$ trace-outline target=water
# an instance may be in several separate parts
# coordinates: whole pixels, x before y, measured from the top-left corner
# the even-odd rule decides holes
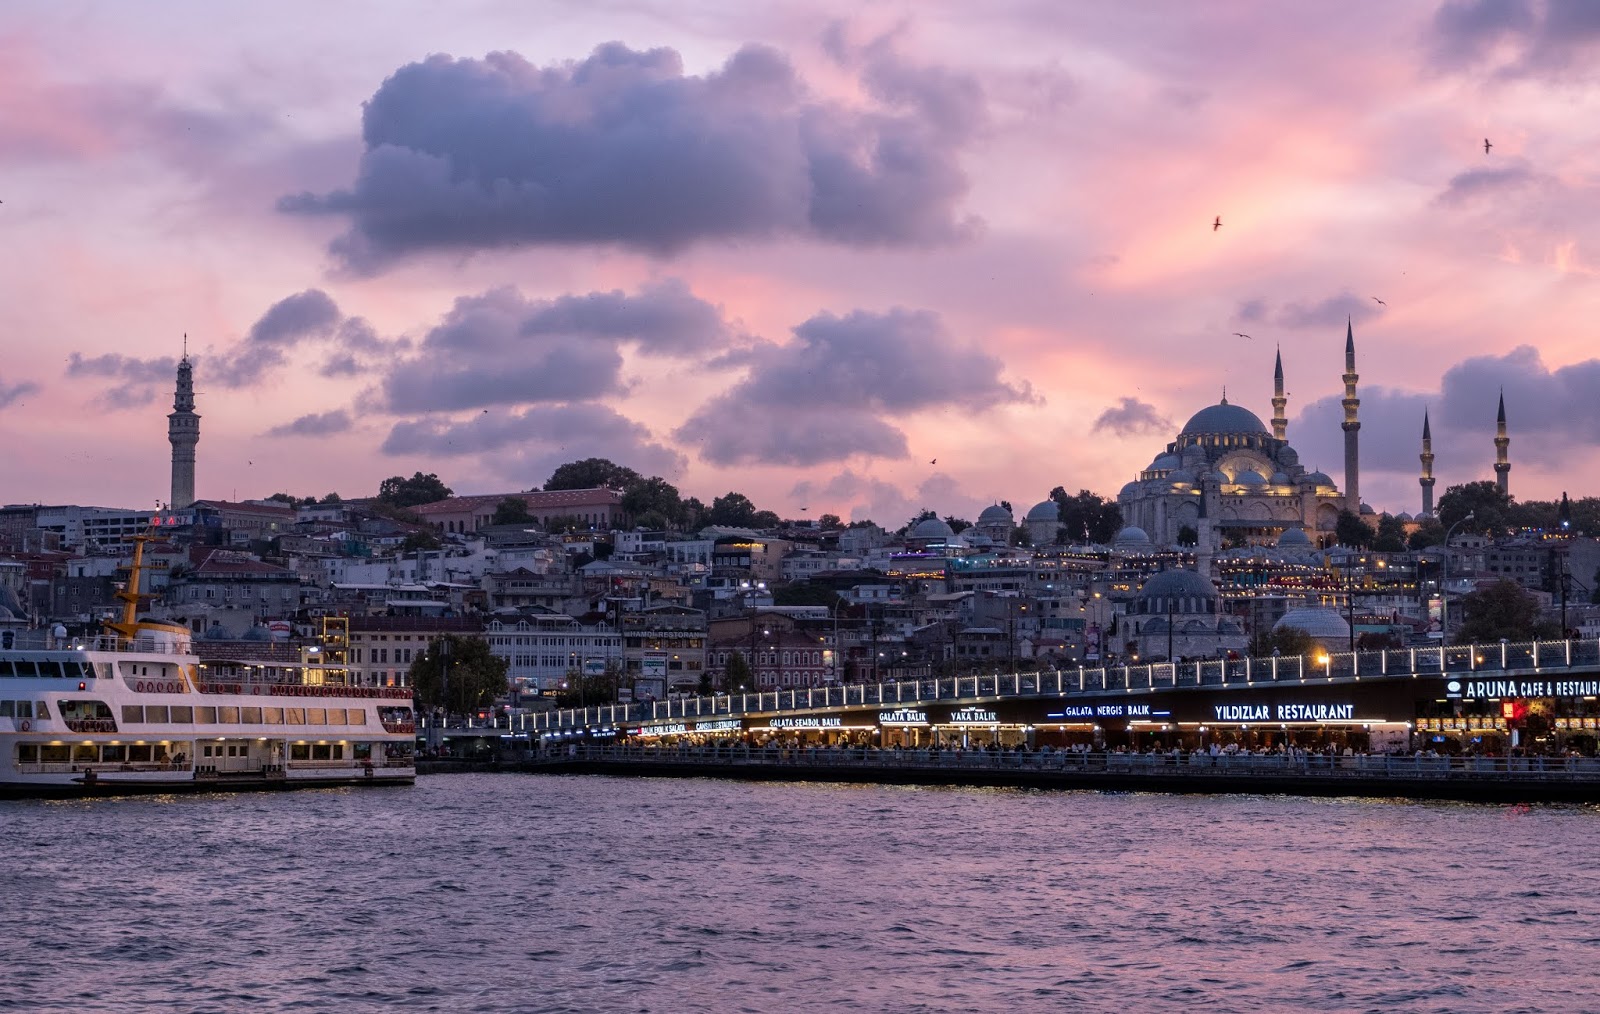
[[[1514,808],[1372,800],[1176,796],[495,775],[427,776],[415,788],[0,805],[0,1010],[792,1011],[796,1010],[1377,1011],[1586,1011],[1600,990],[1600,861],[1593,846],[1600,812],[1589,808]]]

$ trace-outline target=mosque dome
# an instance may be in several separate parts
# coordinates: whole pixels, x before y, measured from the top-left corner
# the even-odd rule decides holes
[[[1345,619],[1334,610],[1322,607],[1307,607],[1288,610],[1273,626],[1274,632],[1287,628],[1299,629],[1319,640],[1343,639],[1348,640],[1351,630]]]
[[[1032,522],[1060,522],[1059,506],[1055,500],[1047,500],[1039,503],[1029,510],[1025,520]]]
[[[1400,514],[1395,516],[1395,520],[1402,523],[1408,523],[1415,520],[1412,515],[1406,512],[1401,512]]]
[[[948,539],[953,537],[955,533],[947,523],[937,518],[937,517],[924,519],[916,524],[908,534],[908,538],[917,539]]]
[[[271,632],[265,627],[257,625],[252,627],[244,632],[239,638],[239,640],[250,641],[271,641]]]
[[[1311,541],[1303,528],[1286,528],[1276,540],[1276,546],[1283,549],[1302,548],[1311,548]]]
[[[1137,494],[1140,488],[1140,483],[1137,480],[1129,482],[1123,486],[1119,494],[1120,497],[1131,497]]]
[[[1175,613],[1212,613],[1217,596],[1216,588],[1209,579],[1193,570],[1176,569],[1157,573],[1146,580],[1134,598],[1134,611],[1145,614],[1164,613],[1170,609]]]
[[[1117,547],[1147,546],[1151,545],[1151,538],[1145,530],[1136,526],[1127,526],[1120,530],[1114,538],[1113,545]]]
[[[1182,462],[1178,455],[1171,453],[1162,453],[1152,460],[1148,470],[1157,471],[1163,471],[1181,467]]]
[[[1192,483],[1196,481],[1196,477],[1195,473],[1185,468],[1180,468],[1175,470],[1167,476],[1168,480],[1174,483]]]
[[[1333,486],[1334,482],[1326,473],[1319,471],[1313,471],[1302,476],[1300,480],[1302,484],[1310,484],[1318,486]]]
[[[1216,483],[1226,483],[1230,481],[1224,473],[1214,470],[1208,470],[1201,475],[1201,480]]]
[[[1271,485],[1278,486],[1283,486],[1292,485],[1292,481],[1285,472],[1280,470],[1274,472],[1268,480]]]
[[[1009,524],[1012,520],[1012,515],[1009,509],[997,504],[985,508],[978,517],[978,524],[1003,522]]]
[[[1267,484],[1267,480],[1257,471],[1253,469],[1244,469],[1237,474],[1234,480],[1236,484],[1251,486],[1263,486]]]
[[[1267,435],[1266,427],[1255,414],[1241,406],[1229,404],[1225,399],[1221,403],[1199,410],[1184,426],[1180,435],[1223,434]]]
[[[1359,507],[1359,513],[1365,516],[1377,514],[1375,511],[1369,504],[1361,503]]]

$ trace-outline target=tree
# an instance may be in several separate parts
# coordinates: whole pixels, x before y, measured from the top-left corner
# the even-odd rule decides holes
[[[1340,510],[1335,527],[1335,536],[1339,545],[1359,549],[1367,549],[1371,547],[1374,537],[1373,531],[1360,516],[1348,509]]]
[[[824,530],[836,530],[843,527],[842,519],[838,515],[830,513],[824,513],[818,520],[818,527]]]
[[[264,499],[268,501],[280,502],[292,507],[298,504],[297,498],[285,492],[280,492],[269,495]]]
[[[1010,540],[1010,545],[1020,547],[1026,547],[1031,545],[1031,534],[1026,525],[1015,525],[1012,530]]]
[[[1380,552],[1403,552],[1407,547],[1404,523],[1389,515],[1384,515],[1379,520],[1378,528],[1370,548]]]
[[[1084,489],[1071,496],[1066,495],[1064,487],[1058,486],[1051,490],[1050,498],[1058,503],[1060,521],[1073,540],[1083,537],[1087,542],[1109,544],[1124,525],[1120,508],[1116,503]]]
[[[840,603],[840,595],[835,589],[826,585],[807,581],[799,581],[785,584],[774,589],[772,594],[774,605],[779,606],[821,605],[833,608]]]
[[[566,463],[557,467],[543,485],[544,491],[604,488],[625,491],[644,481],[642,476],[634,470],[603,458],[587,458],[578,461]]]
[[[757,512],[753,503],[743,494],[731,491],[714,499],[707,517],[709,524],[717,526],[748,528],[753,526]]]
[[[654,476],[635,482],[624,491],[621,505],[624,512],[635,519],[636,523],[643,525],[643,518],[649,515],[658,515],[672,525],[682,525],[685,515],[685,506],[678,489],[661,477]],[[656,526],[644,525],[647,529]]]
[[[535,520],[529,511],[526,501],[519,497],[509,496],[502,499],[497,505],[490,523],[496,525],[530,524]]]
[[[609,667],[605,673],[585,674],[579,668],[568,669],[564,679],[564,685],[557,697],[557,705],[565,707],[584,707],[615,703],[620,674]]]
[[[1194,527],[1187,525],[1180,526],[1177,536],[1177,545],[1187,547],[1195,547],[1198,543],[1198,532]]]
[[[416,702],[425,710],[443,707],[447,714],[465,714],[493,703],[494,699],[508,693],[508,661],[491,654],[487,640],[481,637],[447,634],[429,644],[427,651],[413,661],[408,673]]]
[[[731,693],[737,690],[749,688],[754,685],[754,679],[750,668],[742,652],[734,651],[730,656],[724,671],[722,691],[726,693]]]
[[[759,530],[769,529],[779,527],[783,521],[777,513],[769,510],[756,511],[751,520],[750,527]]]
[[[401,546],[401,552],[412,552],[422,550],[436,550],[441,547],[441,543],[436,533],[431,528],[413,532],[407,535]]]
[[[966,529],[972,527],[972,522],[950,515],[944,519],[955,534],[959,534]]]
[[[321,498],[318,503],[324,505],[336,505],[342,503],[342,497],[336,492],[330,492]]]
[[[1008,514],[1014,514],[1013,507],[1010,501],[1006,500],[1000,500],[999,504],[1005,511]]]
[[[1436,518],[1430,518],[1425,520],[1412,532],[1407,541],[1407,548],[1413,551],[1418,551],[1442,543],[1445,535],[1445,530]]]
[[[418,471],[409,479],[396,475],[382,481],[377,496],[378,501],[397,507],[408,508],[445,499],[451,496],[453,491],[448,487],[433,473],[424,474]]]
[[[1496,482],[1485,480],[1449,486],[1437,503],[1437,517],[1444,529],[1448,530],[1460,524],[1459,530],[1493,536],[1503,533],[1508,527],[1509,495],[1499,490]],[[1473,515],[1472,521],[1463,521],[1469,513]]]
[[[1318,642],[1306,631],[1297,627],[1287,626],[1282,628],[1260,630],[1253,636],[1248,650],[1253,657],[1268,657],[1274,654],[1275,649],[1279,655],[1285,656],[1306,655],[1314,653],[1319,647]]]
[[[1554,638],[1562,635],[1558,624],[1542,620],[1538,600],[1513,580],[1503,579],[1487,587],[1473,591],[1462,599],[1461,608],[1464,618],[1456,638],[1457,644],[1490,643],[1500,640],[1526,641],[1538,638]]]

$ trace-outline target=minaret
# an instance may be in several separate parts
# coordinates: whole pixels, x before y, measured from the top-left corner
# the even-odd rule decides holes
[[[1286,431],[1287,423],[1285,411],[1287,401],[1284,390],[1284,382],[1280,348],[1276,355],[1274,374],[1274,394],[1272,400],[1274,413],[1272,423],[1273,435],[1274,439],[1281,442],[1286,440]]]
[[[1501,493],[1509,495],[1509,472],[1511,468],[1508,458],[1508,449],[1510,441],[1507,432],[1503,390],[1500,392],[1497,416],[1497,432],[1494,442],[1496,450],[1496,462],[1494,466],[1497,487]]]
[[[1425,407],[1424,423],[1422,431],[1421,472],[1419,483],[1422,489],[1422,514],[1431,517],[1434,513],[1434,491],[1435,479],[1432,473],[1433,469],[1434,455],[1431,449],[1431,435],[1428,412]]]
[[[1361,503],[1359,490],[1358,437],[1360,425],[1358,418],[1359,399],[1357,395],[1356,384],[1359,378],[1355,368],[1355,353],[1353,341],[1353,324],[1347,318],[1347,340],[1345,352],[1346,370],[1343,376],[1345,394],[1342,403],[1344,410],[1344,420],[1342,424],[1345,446],[1345,487],[1348,509],[1359,516]]]
[[[178,366],[174,402],[175,411],[169,414],[169,441],[172,447],[171,486],[170,510],[179,510],[189,506],[195,501],[195,449],[199,439],[199,415],[194,412],[194,395],[191,362],[187,359],[185,334],[183,356]]]

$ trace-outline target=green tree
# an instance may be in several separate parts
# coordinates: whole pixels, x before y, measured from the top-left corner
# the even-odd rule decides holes
[[[944,519],[955,534],[959,534],[966,529],[972,527],[972,522],[950,515]]]
[[[661,477],[653,476],[647,479],[642,479],[627,488],[623,495],[621,506],[626,513],[646,528],[663,527],[645,524],[643,519],[650,514],[658,515],[666,521],[667,525],[681,526],[685,519],[685,506],[678,489]]]
[[[556,698],[558,705],[564,707],[588,707],[616,703],[620,673],[609,667],[605,673],[585,674],[579,669],[569,669],[565,675],[563,688]]]
[[[1198,532],[1194,527],[1187,525],[1180,526],[1177,536],[1177,545],[1187,547],[1195,547],[1198,543]]]
[[[1115,502],[1084,489],[1071,496],[1066,494],[1064,487],[1058,486],[1051,490],[1050,498],[1059,504],[1059,519],[1073,541],[1082,538],[1091,543],[1109,544],[1124,525],[1120,508]]]
[[[1417,528],[1412,532],[1407,541],[1407,548],[1413,551],[1418,551],[1442,543],[1445,535],[1445,530],[1436,518],[1428,518],[1419,524]]]
[[[407,674],[418,706],[425,710],[444,707],[448,714],[466,714],[493,704],[494,700],[508,692],[508,660],[492,655],[487,641],[479,636],[448,634],[431,642],[426,652],[413,661]]]
[[[824,513],[818,520],[818,526],[824,530],[836,530],[843,527],[842,519],[838,515],[830,513]]]
[[[430,528],[409,533],[401,545],[402,552],[412,552],[422,550],[438,550],[441,546],[440,539],[434,530]]]
[[[342,497],[336,492],[330,492],[321,498],[318,503],[324,505],[336,505],[342,503]]]
[[[1026,547],[1031,545],[1031,534],[1026,525],[1016,525],[1012,531],[1010,539],[1010,545],[1020,547]]]
[[[1269,657],[1276,651],[1283,656],[1310,655],[1323,647],[1306,631],[1298,627],[1286,626],[1281,628],[1260,630],[1253,636],[1248,649],[1250,654],[1255,657]]]
[[[1467,594],[1461,601],[1463,620],[1456,637],[1457,644],[1490,643],[1500,640],[1526,641],[1538,638],[1553,638],[1561,636],[1559,625],[1542,619],[1537,598],[1510,579],[1503,579]]]
[[[1403,552],[1407,547],[1404,523],[1389,515],[1384,515],[1379,520],[1378,529],[1370,547],[1380,552]]]
[[[1485,480],[1449,486],[1437,503],[1437,517],[1445,531],[1460,524],[1457,530],[1494,536],[1504,533],[1509,525],[1510,498],[1492,481]],[[1464,520],[1469,513],[1473,516],[1470,521]]]
[[[587,522],[582,521],[574,515],[552,516],[544,523],[545,532],[553,534],[575,533],[584,530],[588,527]]]
[[[753,503],[743,494],[731,491],[721,496],[715,498],[708,513],[708,523],[715,526],[748,528],[753,526],[757,512]]]
[[[265,498],[267,501],[280,502],[292,507],[297,505],[299,501],[293,496],[285,492],[279,492],[270,495]]]
[[[756,511],[752,518],[750,527],[759,530],[776,528],[782,525],[782,519],[777,513],[769,510]]]
[[[395,507],[408,508],[445,499],[451,496],[453,491],[448,487],[433,473],[424,474],[418,471],[409,479],[396,475],[382,481],[377,496],[378,500]]]
[[[508,496],[499,501],[491,519],[491,524],[500,525],[529,524],[535,520],[529,511],[526,501],[519,497],[513,496]]]
[[[1367,549],[1371,547],[1374,537],[1374,532],[1359,515],[1347,509],[1340,510],[1335,527],[1335,536],[1339,545],[1360,549]]]
[[[742,652],[735,651],[729,658],[724,670],[722,692],[731,693],[744,689],[750,689],[754,687],[755,683],[751,669]]]
[[[634,470],[603,458],[588,458],[558,466],[544,484],[543,489],[547,491],[579,489],[608,488],[624,492],[644,481],[642,476]]]

